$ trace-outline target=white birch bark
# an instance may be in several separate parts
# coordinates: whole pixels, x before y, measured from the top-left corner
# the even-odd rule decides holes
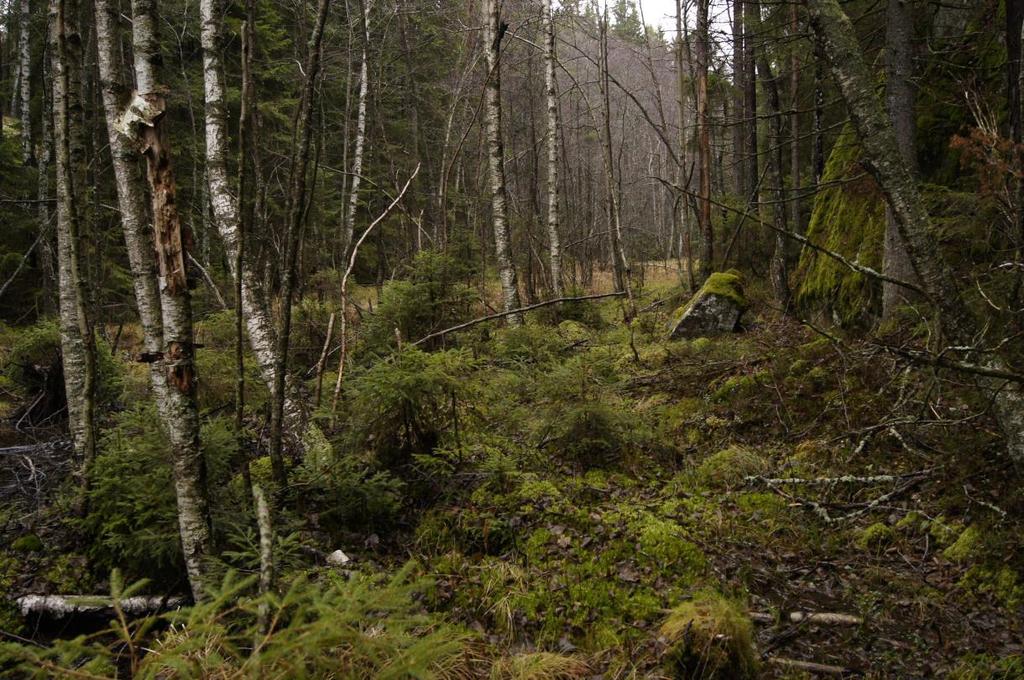
[[[504,163],[504,149],[502,136],[500,50],[504,30],[508,27],[502,25],[500,11],[500,0],[487,0],[483,3],[485,28],[484,35],[484,45],[486,52],[487,76],[485,88],[485,113],[489,174],[491,187],[492,221],[494,233],[496,256],[505,312],[521,307],[518,289],[517,276],[511,252],[511,235],[507,217],[507,194]],[[508,317],[509,324],[513,326],[523,325],[522,314],[513,314]]]
[[[83,150],[79,142],[81,103],[76,95],[78,66],[81,59],[81,44],[76,25],[74,7],[65,0],[51,0],[49,8],[52,18],[54,128],[56,151],[57,241],[58,269],[58,299],[64,380],[67,398],[69,428],[75,452],[87,468],[94,457],[96,442],[94,404],[95,382],[95,349],[85,303],[87,295],[80,259],[81,227],[78,201],[80,188],[76,184],[83,174],[75,167],[84,163]]]
[[[194,599],[202,599],[207,585],[205,561],[210,554],[212,542],[204,460],[200,446],[199,419],[195,396],[195,377],[192,311],[184,264],[188,239],[183,237],[174,199],[176,187],[162,122],[164,103],[157,80],[160,61],[156,0],[132,0],[134,67],[138,91],[122,119],[135,114],[147,165],[154,221],[154,237],[159,265],[159,290],[163,332],[163,341],[159,363],[167,382],[166,397],[161,412],[170,439],[180,535],[189,583]]]
[[[34,156],[32,141],[31,108],[31,57],[30,38],[31,12],[29,0],[20,0],[20,23],[18,47],[20,112],[22,151],[22,160],[25,165],[32,165]]]
[[[362,20],[362,46],[360,66],[356,132],[351,170],[350,187],[343,228],[343,261],[347,260],[354,236],[355,219],[358,205],[363,165],[366,131],[368,87],[368,53],[370,37],[369,28],[369,20],[370,0],[360,0]]]
[[[225,10],[223,0],[202,0],[200,6],[203,61],[205,113],[206,169],[210,202],[216,226],[224,246],[227,259],[233,277],[241,277],[242,303],[250,345],[261,371],[261,375],[268,388],[273,389],[276,357],[274,324],[261,292],[257,273],[243,260],[239,271],[237,254],[240,247],[240,217],[237,197],[233,193],[228,174],[227,159],[229,140],[226,119],[226,96],[223,61],[221,56]],[[288,389],[285,401],[285,428],[292,439],[299,441],[303,430],[303,413],[300,401],[296,397],[292,389]]]
[[[545,33],[545,80],[547,115],[547,190],[548,207],[547,222],[552,291],[555,297],[563,297],[563,290],[561,263],[562,258],[559,234],[559,209],[558,176],[559,155],[558,144],[558,111],[556,65],[555,30],[552,9],[552,0],[544,0],[543,9],[543,17]]]

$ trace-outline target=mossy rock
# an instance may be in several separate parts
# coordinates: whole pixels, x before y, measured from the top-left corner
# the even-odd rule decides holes
[[[753,641],[753,625],[738,605],[716,593],[702,593],[692,600],[675,607],[661,626],[661,633],[671,646],[665,656],[665,664],[672,677],[681,680],[693,678],[732,680],[742,680],[757,677],[757,663]]]
[[[18,538],[12,542],[11,549],[18,552],[39,552],[43,550],[43,546],[42,542],[38,536],[34,534],[28,534]]]
[[[893,528],[881,522],[872,524],[860,531],[857,540],[857,545],[862,549],[874,552],[880,551],[890,545],[894,537],[894,532]]]
[[[668,326],[670,338],[694,338],[738,331],[740,319],[749,306],[743,287],[743,275],[735,270],[712,273],[700,289],[688,302],[673,313]]]
[[[846,124],[834,145],[822,177],[822,188],[816,195],[807,234],[811,242],[875,270],[881,269],[885,220],[884,200],[875,182],[861,168],[861,148],[852,125]],[[880,308],[880,287],[876,281],[847,267],[821,252],[804,247],[795,275],[798,282],[795,298],[800,307],[825,311],[842,325],[853,325],[877,315]]]
[[[982,534],[976,526],[972,525],[964,529],[953,543],[943,550],[943,556],[950,561],[958,563],[965,563],[978,560],[982,555],[984,547],[984,542]]]
[[[701,463],[695,471],[695,475],[698,481],[707,486],[717,489],[732,489],[742,486],[746,477],[756,475],[764,472],[767,466],[765,460],[756,453],[746,448],[738,446],[732,446],[710,456]]]

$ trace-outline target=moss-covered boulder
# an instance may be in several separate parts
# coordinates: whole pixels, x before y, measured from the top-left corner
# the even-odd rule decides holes
[[[712,273],[699,291],[672,315],[668,328],[670,338],[694,338],[738,331],[741,317],[749,306],[744,293],[742,274],[735,270]]]
[[[875,270],[881,271],[885,218],[884,199],[873,179],[865,173],[861,164],[861,149],[852,126],[848,124],[844,127],[831,152],[822,177],[822,189],[817,192],[807,234],[811,242]],[[802,308],[822,311],[843,325],[852,325],[877,315],[880,310],[880,287],[877,281],[851,269],[820,251],[804,248],[795,275],[797,280],[796,299]]]

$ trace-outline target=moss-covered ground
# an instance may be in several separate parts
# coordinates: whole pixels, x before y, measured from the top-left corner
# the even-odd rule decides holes
[[[667,341],[666,317],[685,297],[671,281],[643,290],[638,306],[650,308],[625,325],[619,300],[538,311],[519,329],[479,325],[426,352],[409,346],[385,361],[357,352],[336,419],[317,411],[324,441],[292,475],[303,491],[296,508],[279,516],[281,573],[324,574],[315,556],[341,547],[352,557],[351,571],[388,574],[409,561],[433,583],[416,597],[420,608],[468,633],[480,675],[497,678],[652,677],[806,677],[770,659],[782,657],[837,666],[872,677],[1022,677],[1024,554],[1020,519],[1024,502],[983,402],[954,377],[913,369],[867,342],[827,336],[769,311],[755,288],[744,333],[709,339]],[[46,511],[4,510],[0,585],[7,593],[103,591],[111,566],[122,566],[130,577],[155,576],[168,588],[179,569],[173,515],[151,413],[122,396],[97,461],[104,475],[85,520],[69,519],[56,490]],[[224,464],[233,450],[225,408],[231,384],[229,319],[213,316],[199,326],[205,347],[200,400],[213,483],[220,485],[215,510],[228,566],[252,568],[253,532],[237,515],[245,494]],[[861,625],[793,624],[781,616],[797,610],[859,616]],[[122,361],[118,386],[124,395],[145,395],[145,374]],[[322,312],[310,307],[303,330],[315,355]],[[25,633],[10,606],[0,604],[0,629]],[[254,410],[266,397],[255,387]],[[264,476],[264,458],[252,470]]]

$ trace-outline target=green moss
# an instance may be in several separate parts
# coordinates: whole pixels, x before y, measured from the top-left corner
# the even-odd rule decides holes
[[[990,596],[1009,611],[1013,612],[1018,610],[1024,603],[1024,585],[1021,581],[1019,574],[1010,567],[1005,565],[986,565],[972,566],[960,580],[960,586],[970,591]]]
[[[742,485],[746,477],[762,473],[766,468],[766,463],[758,454],[744,447],[734,446],[718,452],[705,459],[696,470],[695,474],[698,481],[710,487],[720,489],[732,489]]]
[[[752,374],[741,374],[729,377],[721,384],[711,397],[712,401],[721,403],[727,401],[731,398],[749,393],[758,386],[758,378]]]
[[[857,545],[863,549],[871,551],[878,551],[888,546],[892,541],[894,534],[893,528],[881,522],[877,522],[861,530],[857,538]]]
[[[979,558],[984,547],[984,541],[981,533],[976,527],[972,525],[963,530],[957,539],[943,551],[943,555],[952,562],[963,563],[974,561]]]
[[[18,552],[38,552],[43,550],[43,546],[42,542],[36,534],[29,534],[20,537],[12,542],[11,549]]]
[[[744,281],[742,273],[734,269],[723,272],[715,272],[711,274],[696,294],[691,297],[688,302],[675,310],[670,316],[671,320],[670,328],[674,328],[695,302],[709,295],[715,295],[727,298],[736,304],[743,311],[750,307],[744,291]]]
[[[683,679],[694,678],[743,680],[757,676],[757,664],[753,641],[753,627],[749,619],[738,605],[716,593],[705,592],[673,609],[661,627],[661,633],[671,645],[665,659],[666,665],[673,678]]]
[[[633,526],[633,530],[638,534],[638,546],[641,552],[655,559],[662,565],[679,565],[684,573],[696,576],[706,568],[706,560],[702,551],[694,544],[683,537],[684,529],[675,522],[658,518],[646,512]]]
[[[865,266],[880,270],[885,226],[884,201],[873,180],[865,175],[860,165],[861,149],[852,125],[847,124],[839,136],[828,159],[822,179],[823,187],[816,196],[807,235],[810,241]],[[817,251],[804,247],[796,273],[799,284],[796,291],[797,303],[806,308],[824,308],[833,313],[841,324],[853,324],[879,307],[880,289],[876,282]]]

